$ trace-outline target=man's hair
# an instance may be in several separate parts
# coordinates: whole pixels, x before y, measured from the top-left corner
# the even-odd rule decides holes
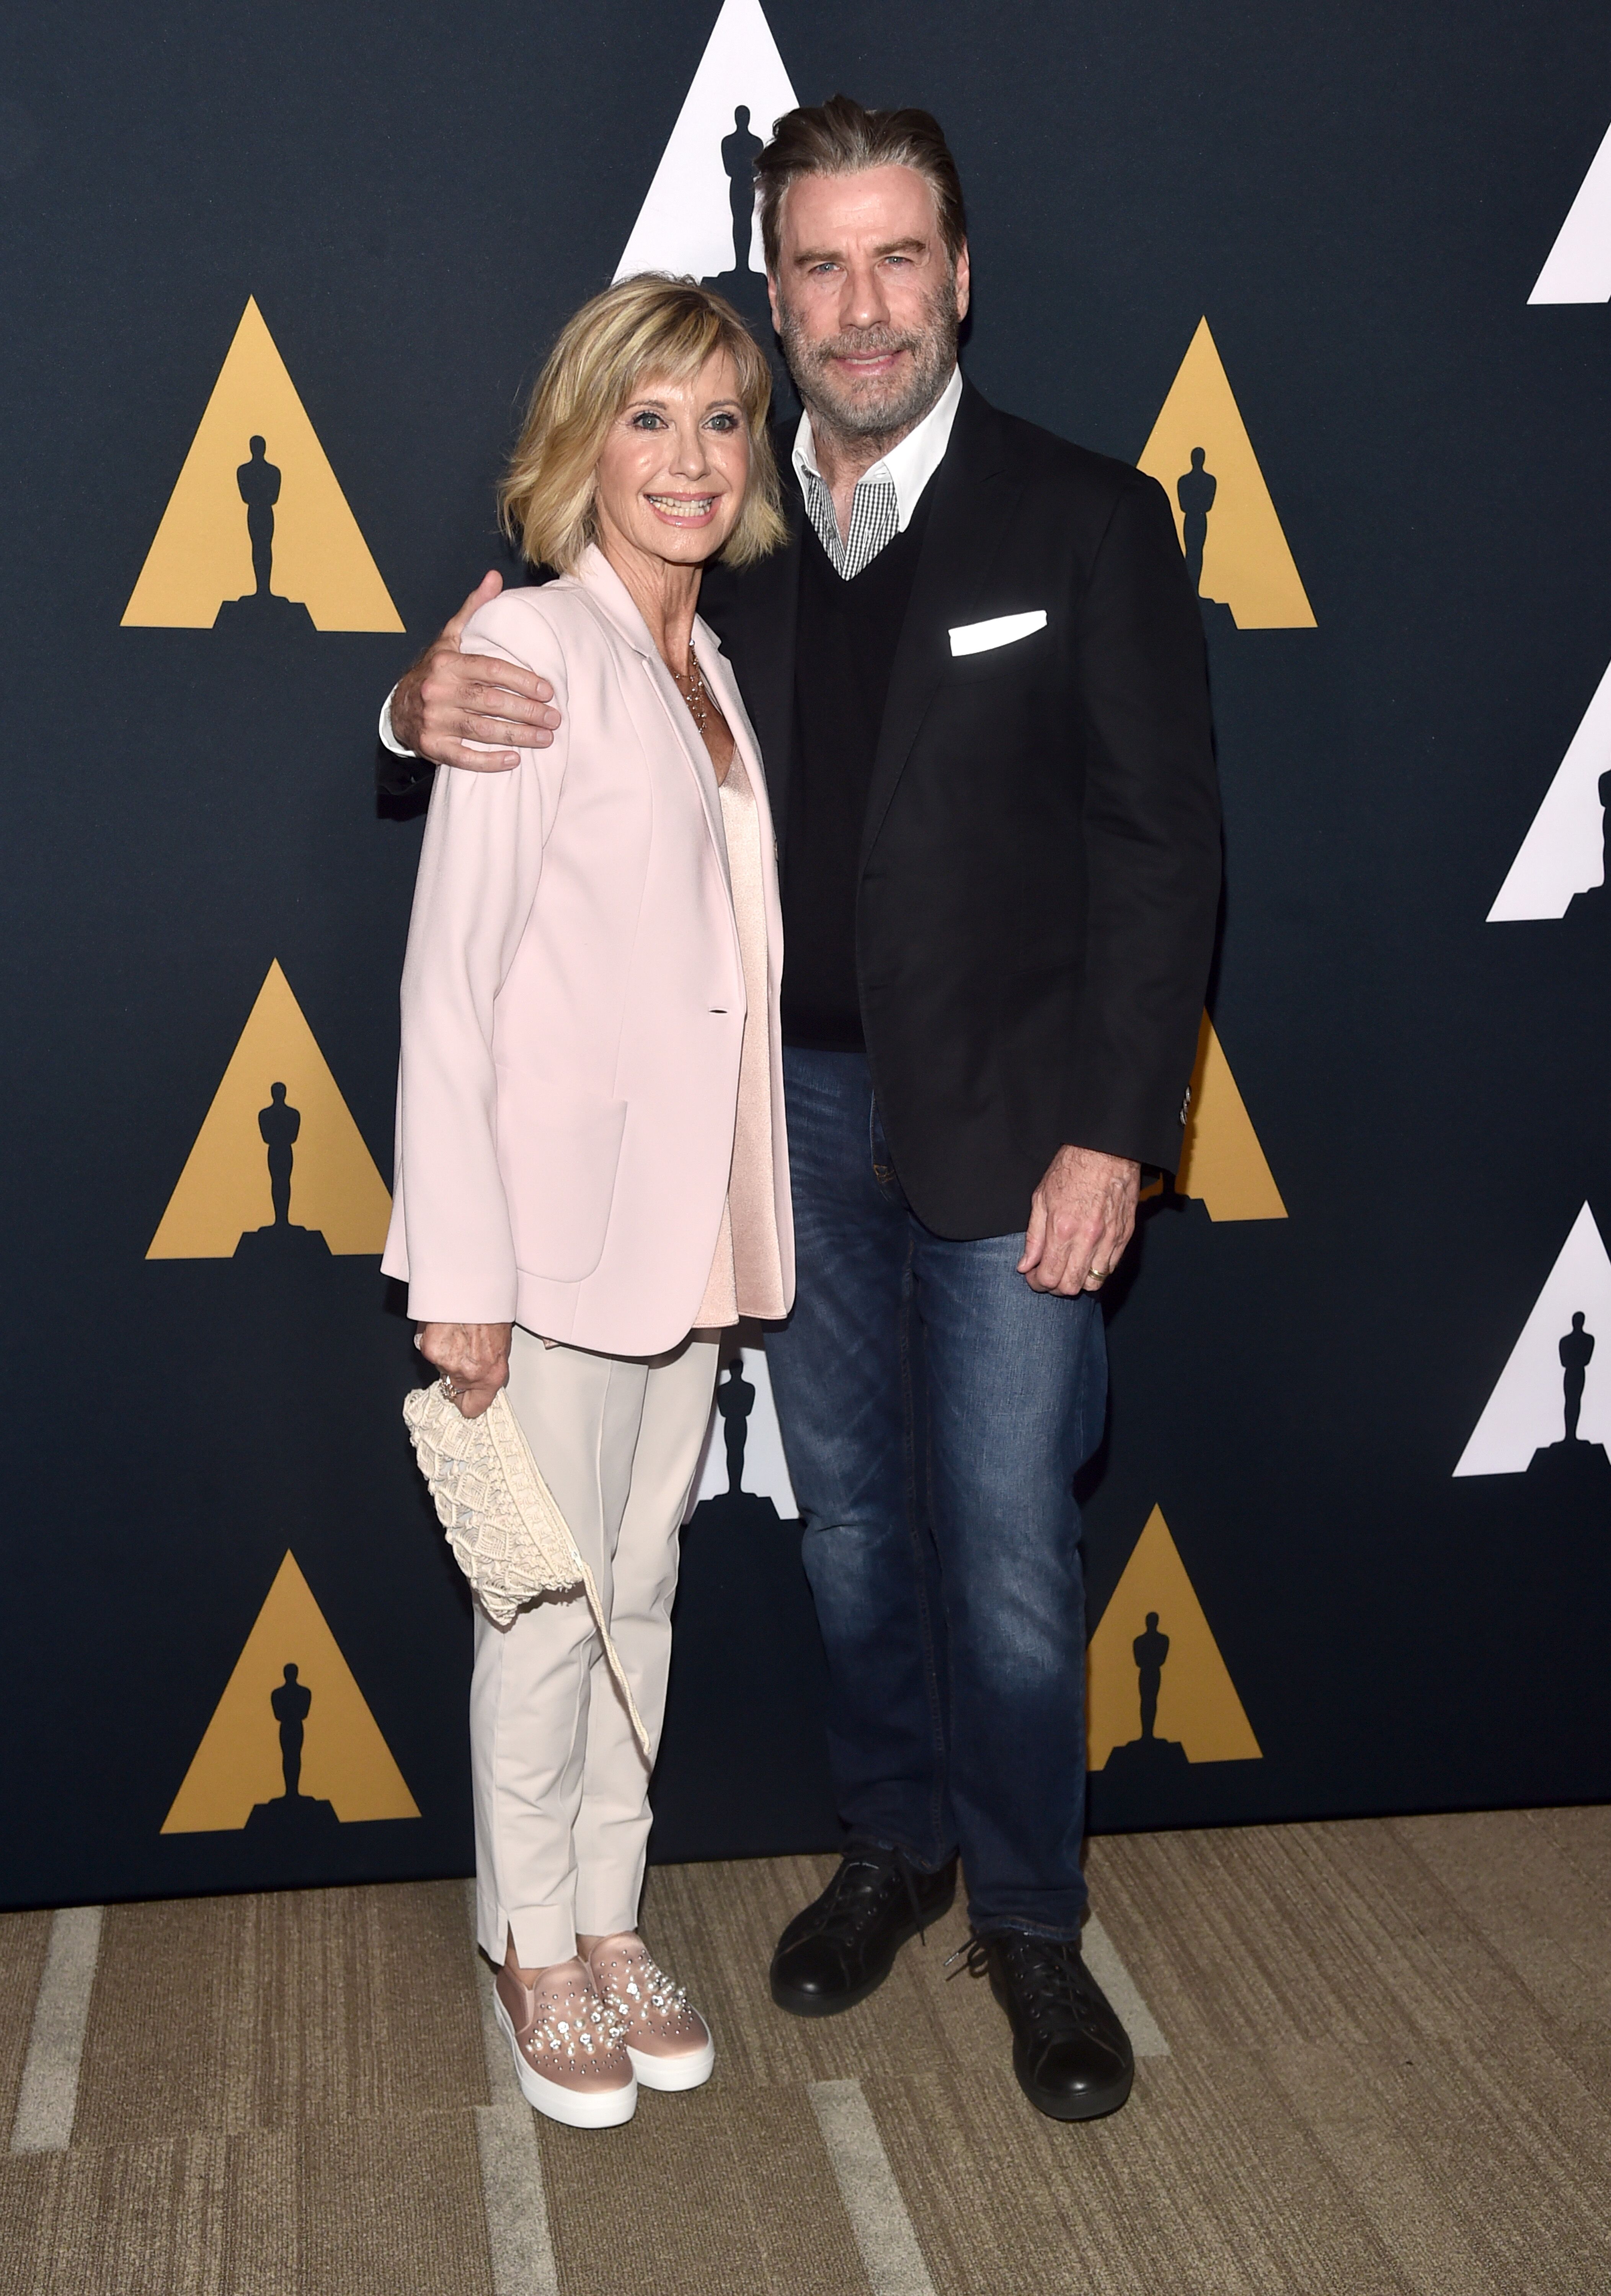
[[[723,299],[693,280],[645,273],[619,282],[585,304],[563,328],[534,387],[520,434],[497,490],[503,528],[532,563],[573,573],[588,544],[596,540],[596,471],[610,427],[643,384],[647,381],[686,381],[697,376],[711,356],[726,350],[733,361],[749,437],[749,480],[739,517],[719,556],[738,566],[762,556],[785,538],[777,473],[768,430],[772,382],[768,360],[738,315]]]
[[[922,176],[931,186],[942,241],[954,265],[966,239],[966,220],[959,174],[938,123],[928,111],[912,108],[869,110],[844,94],[836,94],[823,105],[798,107],[776,120],[771,139],[755,162],[763,246],[768,269],[777,275],[781,239],[782,204],[789,185],[804,175],[852,175],[887,166],[906,166]]]

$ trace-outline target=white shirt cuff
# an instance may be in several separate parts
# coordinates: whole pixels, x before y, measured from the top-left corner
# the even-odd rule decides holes
[[[391,703],[392,694],[389,693],[382,709],[379,721],[379,737],[382,744],[391,752],[399,756],[409,757],[415,755],[397,739],[393,731],[391,718]]]

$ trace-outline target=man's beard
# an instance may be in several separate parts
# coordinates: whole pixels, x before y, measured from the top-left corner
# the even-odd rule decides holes
[[[949,276],[926,298],[924,328],[905,332],[884,327],[850,330],[820,341],[808,343],[796,316],[784,301],[780,331],[786,362],[800,395],[815,417],[843,439],[864,440],[906,432],[920,420],[937,401],[956,363],[959,321],[954,276]],[[830,364],[837,357],[892,352],[909,352],[910,365],[894,374],[846,384]]]

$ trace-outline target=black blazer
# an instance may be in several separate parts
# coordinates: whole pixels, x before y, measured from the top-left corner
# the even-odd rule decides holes
[[[997,410],[966,386],[934,489],[888,697],[861,843],[856,953],[866,1043],[886,1137],[908,1201],[926,1226],[956,1239],[1022,1230],[1034,1188],[1059,1144],[1073,1144],[1175,1169],[1215,929],[1220,879],[1220,819],[1202,627],[1166,497],[1154,480]],[[794,649],[803,504],[789,481],[790,544],[751,570],[709,569],[699,609],[720,636],[760,742],[775,821],[786,824],[793,734]],[[1036,634],[990,651],[952,658],[951,627],[1038,609],[1048,621]]]
[[[1201,622],[1164,494],[1152,479],[999,411],[966,386],[934,490],[891,683],[861,844],[856,951],[866,1042],[886,1136],[908,1200],[925,1225],[953,1239],[1022,1230],[1033,1189],[1059,1145],[1073,1144],[1175,1169],[1213,938],[1220,882],[1220,821]],[[775,820],[784,833],[793,734],[794,647],[803,503],[787,480],[788,545],[750,570],[709,569],[699,610],[721,637],[760,740]],[[1048,624],[1032,636],[982,653],[952,658],[947,631],[958,626],[1040,609]],[[382,752],[382,787],[399,791],[429,770]]]

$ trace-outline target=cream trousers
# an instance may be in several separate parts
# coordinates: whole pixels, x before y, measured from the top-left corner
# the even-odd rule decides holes
[[[604,1658],[585,1598],[579,1594],[538,1600],[501,1629],[477,1610],[470,1712],[480,1944],[501,1965],[510,1933],[522,1967],[552,1966],[574,1954],[576,1933],[604,1935],[636,1927],[650,1821],[649,1773]],[[719,1345],[716,1334],[695,1334],[663,1357],[627,1359],[544,1342],[517,1326],[512,1336],[508,1398],[537,1462],[594,1576],[639,1713],[657,1750],[664,1707],[681,1522],[711,1410]]]

